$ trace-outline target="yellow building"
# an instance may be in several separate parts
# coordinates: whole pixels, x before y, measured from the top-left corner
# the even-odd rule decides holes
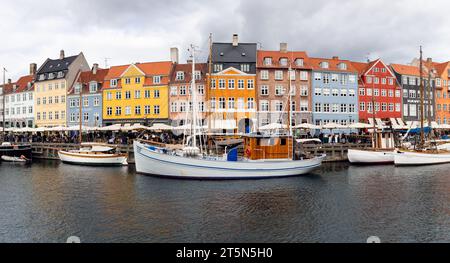
[[[169,78],[172,68],[172,62],[150,62],[148,63],[138,63],[129,65],[117,66],[111,67],[107,76],[106,75],[103,91],[103,121],[104,125],[108,125],[120,123],[139,123],[149,125],[156,122],[168,123],[169,107],[168,103],[169,87],[168,89]]]
[[[35,119],[36,126],[41,127],[47,127],[66,126],[66,120],[67,116],[66,112],[67,108],[66,98],[68,89],[74,82],[79,72],[89,70],[89,66],[82,52],[78,56],[64,57],[64,51],[60,51],[60,58],[55,60],[47,59],[37,72],[34,95]]]

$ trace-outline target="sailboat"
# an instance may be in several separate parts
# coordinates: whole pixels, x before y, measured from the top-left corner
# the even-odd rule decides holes
[[[243,135],[245,156],[239,157],[238,147],[231,149],[222,156],[212,156],[197,145],[197,135],[201,135],[201,130],[197,129],[198,104],[196,100],[197,91],[194,77],[192,77],[191,83],[192,97],[192,121],[191,138],[183,149],[174,149],[168,145],[156,145],[150,142],[138,139],[134,141],[134,149],[136,169],[138,173],[165,177],[197,179],[257,179],[292,176],[306,174],[320,167],[325,155],[317,156],[307,159],[294,160],[294,141],[292,135],[274,137],[263,135]],[[195,47],[191,44],[192,64],[192,75],[194,75],[195,67]]]
[[[372,144],[372,148],[362,150],[358,149],[348,149],[348,159],[350,163],[355,164],[390,164],[394,163],[394,138],[393,133],[385,133],[377,131],[376,113],[374,95],[374,81],[372,81],[372,100],[373,122]]]
[[[63,150],[58,151],[58,155],[61,161],[64,163],[79,165],[96,166],[119,166],[128,165],[127,161],[128,155],[119,152],[116,146],[111,145],[107,144],[91,143],[82,143],[82,134],[83,130],[82,121],[82,104],[83,85],[82,83],[80,88],[79,107],[80,107],[79,114],[79,138],[80,150],[71,150],[67,151]]]
[[[398,166],[411,166],[426,165],[439,164],[450,163],[450,152],[431,147],[426,147],[425,143],[424,132],[424,86],[422,74],[423,69],[422,66],[423,61],[422,58],[422,47],[420,47],[420,86],[421,90],[420,105],[420,124],[420,140],[418,145],[416,145],[415,150],[399,150],[395,155],[394,163]],[[431,75],[428,80],[430,89],[431,89]],[[428,99],[431,99],[429,93]],[[429,125],[431,122],[429,119]]]

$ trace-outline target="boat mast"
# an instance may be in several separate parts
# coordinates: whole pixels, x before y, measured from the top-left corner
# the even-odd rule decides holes
[[[82,83],[78,83],[80,84],[79,97],[80,104],[79,105],[79,138],[79,143],[81,146],[82,142],[82,104],[83,106],[82,97],[83,85]]]
[[[206,94],[206,104],[207,117],[206,119],[208,123],[208,134],[210,134],[211,127],[211,123],[212,119],[211,117],[210,98],[210,94],[209,94],[211,87],[211,81],[212,75],[211,77],[212,67],[212,33],[210,33],[209,38],[209,54],[208,73],[207,83]]]
[[[6,84],[6,72],[7,72],[6,68],[3,67],[3,85],[2,89],[3,103],[2,107],[3,112],[2,117],[3,121],[2,134],[2,139],[5,140],[5,110],[6,96],[5,92]]]
[[[422,62],[423,64],[422,57],[422,46],[420,46],[420,61],[419,66],[420,78],[420,94],[421,92],[420,99],[420,115],[421,121],[420,119],[421,124],[420,139],[419,149],[422,149],[424,145],[424,100],[424,88],[422,76]]]
[[[292,141],[293,139],[292,118],[292,96],[292,71],[292,52],[291,54],[291,58],[289,62],[288,74],[289,79],[288,100],[288,122],[287,126],[289,131],[289,138],[290,140],[292,136]],[[290,158],[290,155],[291,151],[289,148],[289,142],[288,145],[288,158]]]
[[[376,116],[375,103],[375,99],[374,95],[375,87],[374,85],[375,75],[372,75],[372,109],[373,127],[373,135],[374,145],[375,149],[378,149],[378,137],[376,123]]]
[[[191,80],[191,84],[192,104],[192,111],[193,117],[191,123],[191,134],[193,134],[193,143],[192,145],[194,148],[197,147],[197,137],[196,139],[197,131],[197,94],[195,76],[195,47],[192,43],[191,46],[192,66]]]

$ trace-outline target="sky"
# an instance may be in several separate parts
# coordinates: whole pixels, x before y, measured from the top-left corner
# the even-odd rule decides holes
[[[231,42],[232,34],[237,33],[240,41],[258,43],[260,48],[266,50],[279,50],[279,42],[287,42],[290,50],[306,51],[310,57],[327,57],[338,56],[343,59],[362,61],[379,58],[388,63],[408,63],[418,55],[419,46],[423,45],[424,57],[431,57],[436,61],[450,61],[450,14],[450,2],[443,0],[424,1],[420,0],[282,0],[216,0],[203,1],[199,0],[166,0],[162,1],[144,0],[42,0],[38,1],[12,0],[2,0],[0,11],[0,66],[8,68],[7,78],[15,79],[28,73],[30,63],[37,63],[38,67],[48,58],[58,58],[60,49],[64,49],[66,56],[84,53],[90,65],[97,63],[104,68],[106,57],[108,66],[141,62],[170,60],[170,47],[179,47],[181,63],[189,57],[188,48],[191,43],[199,47],[199,58],[206,60],[208,53],[208,37],[211,32],[215,42]]]

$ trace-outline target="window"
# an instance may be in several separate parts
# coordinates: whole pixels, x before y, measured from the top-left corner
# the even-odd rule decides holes
[[[40,105],[40,101],[41,102],[40,98],[37,98],[37,102],[36,100],[37,105]]]
[[[300,103],[300,111],[303,112],[307,112],[309,109],[308,101],[306,100],[301,100]]]
[[[115,111],[116,116],[120,116],[122,113],[122,108],[120,107],[116,107],[116,113]]]
[[[130,106],[126,106],[125,109],[125,115],[131,115],[131,107]]]
[[[107,94],[107,100],[112,100],[112,92],[107,92],[106,96]]]
[[[371,84],[372,82],[372,77],[368,76],[366,78],[366,82],[367,84]]]
[[[187,89],[186,91],[186,86],[180,86],[180,96],[184,96],[188,93],[186,93]]]
[[[349,76],[348,80],[350,84],[355,84],[356,82],[356,75],[349,75]]]
[[[343,113],[347,113],[347,104],[340,104],[340,112]]]
[[[170,94],[171,96],[175,96],[179,93],[178,92],[177,86],[171,86],[170,89]],[[149,98],[150,96],[150,92],[149,90],[145,90],[145,98]]]
[[[308,72],[306,71],[300,71],[300,80],[305,81],[309,80],[308,79]]]
[[[228,89],[235,89],[235,83],[234,79],[229,79],[228,82]]]
[[[186,112],[187,110],[186,106],[186,102],[182,101],[180,104],[180,112]]]
[[[283,71],[279,70],[275,71],[275,80],[283,80]]]
[[[382,79],[382,84],[385,85],[386,85],[387,81],[386,83],[386,78],[382,78],[381,81]]]
[[[141,115],[141,106],[135,106],[135,115]]]
[[[224,97],[220,97],[219,100],[219,109],[225,109],[226,107],[225,103],[225,99]]]
[[[250,65],[248,64],[241,64],[241,71],[245,72],[249,72],[250,70]]]
[[[381,90],[381,95],[382,97],[386,97],[387,95],[387,91],[384,89]]]
[[[267,70],[261,70],[260,73],[260,79],[263,80],[268,80],[269,78],[269,71]]]
[[[374,77],[374,84],[379,84],[379,78],[378,77]]]
[[[247,80],[247,89],[254,89],[254,80]]]
[[[329,63],[327,62],[321,62],[320,65],[320,67],[325,69],[329,68]]]
[[[329,88],[324,88],[323,91],[323,96],[328,96],[326,97],[330,96],[331,92]]]
[[[339,104],[332,104],[332,112],[334,113],[338,113],[339,111]]]
[[[416,91],[414,90],[409,90],[409,97],[412,98],[416,98]]]
[[[324,75],[323,73],[323,83],[326,84],[330,83],[330,74],[325,73]]]
[[[93,106],[99,106],[100,104],[100,98],[99,97],[95,97],[93,101]]]
[[[125,94],[125,99],[131,99],[131,91],[126,91]]]
[[[211,88],[210,86],[211,89],[216,89],[216,80],[214,79],[212,79],[210,84]]]
[[[269,110],[269,102],[267,101],[260,101],[260,110],[264,112],[268,112]]]
[[[272,58],[271,57],[268,57],[264,58],[264,65],[272,65]]]
[[[381,106],[382,106],[381,111],[386,112],[387,110],[387,103],[385,103],[383,102]]]
[[[395,93],[395,97],[400,97],[401,95],[401,91],[400,90],[396,90]]]
[[[354,89],[350,89],[349,92],[348,96],[351,97],[355,97],[356,92],[355,91]]]
[[[232,97],[228,98],[228,109],[235,109],[235,98],[230,98]]]
[[[241,79],[239,80],[238,81],[238,89],[244,89],[245,88],[244,85],[245,87],[244,80]]]
[[[89,86],[90,93],[94,93],[97,92],[97,83],[95,82],[91,82]]]
[[[279,62],[281,66],[287,66],[288,64],[288,59],[286,58],[280,58],[280,61]]]
[[[89,107],[89,99],[87,98],[83,98],[83,107]]]
[[[394,91],[393,90],[390,90],[388,91],[389,97],[394,97]]]
[[[348,79],[348,75],[346,74],[341,74],[340,83],[342,85],[347,85]]]
[[[112,115],[112,107],[107,107],[107,115],[110,116]]]
[[[417,116],[417,108],[416,104],[409,104],[409,112],[410,116]]]
[[[389,103],[389,112],[393,112],[394,110],[394,103]]]
[[[315,112],[320,113],[322,109],[321,108],[321,103],[315,103],[315,109],[314,107],[315,111]]]
[[[155,105],[154,108],[154,115],[159,115],[160,113],[160,106],[159,105]]]
[[[372,89],[366,89],[366,92],[367,96],[372,96]]]
[[[198,70],[194,72],[195,81],[196,80],[201,80],[201,75],[202,77],[201,71],[198,71]]]
[[[260,87],[260,95],[265,96],[269,95],[269,89],[267,85],[263,85],[261,86]]]
[[[48,99],[48,104],[53,104],[53,98],[51,95]]]
[[[324,103],[323,106],[323,112],[327,113],[330,112],[331,108],[330,109],[330,104],[328,103]]]
[[[219,79],[219,89],[225,89],[225,80],[223,79]]]
[[[355,113],[356,112],[355,109],[355,104],[349,104],[348,107],[349,108],[348,112],[351,113]]]
[[[221,64],[214,64],[214,70],[215,72],[219,72],[223,70],[223,65]]]
[[[129,78],[125,78],[125,84],[130,84],[131,83],[131,79]]]
[[[337,89],[332,89],[332,96],[336,97],[339,96],[339,90]]]
[[[147,115],[151,114],[151,107],[149,105],[145,105],[147,106],[144,106],[144,114]],[[172,112],[177,112],[177,104],[175,101],[173,108],[171,108],[175,110]]]
[[[142,83],[141,82],[141,78],[140,77],[136,77],[135,79],[135,83],[138,84]]]
[[[283,86],[279,85],[276,85],[275,88],[275,95],[278,96],[282,96],[284,94],[284,90]]]
[[[204,95],[204,86],[202,85],[198,85],[197,87],[198,91],[198,95]],[[158,97],[159,95],[159,90],[158,92]]]
[[[275,101],[275,111],[276,111],[280,112],[283,111],[283,102],[279,101]]]
[[[213,96],[210,101],[211,105],[211,109],[213,110],[216,109],[216,100]]]
[[[116,92],[116,100],[121,100],[122,96],[122,93],[120,92]]]
[[[338,82],[339,77],[338,74],[331,74],[331,81],[334,82]]]
[[[84,122],[88,122],[89,120],[89,113],[85,112],[87,113],[83,113],[83,118]]]
[[[247,109],[254,109],[254,98],[248,98],[247,101]]]
[[[290,80],[296,80],[296,71],[295,70],[291,70],[290,73]]]
[[[54,97],[54,102],[55,104],[59,104],[59,97],[57,96]]]
[[[308,86],[304,85],[300,86],[300,96],[308,96]]]
[[[359,96],[365,96],[365,89],[363,88],[359,88]]]
[[[416,85],[416,78],[410,77],[409,78],[409,85]]]
[[[342,97],[346,97],[347,95],[347,90],[346,89],[342,89],[340,93],[340,94]]]
[[[319,96],[322,95],[322,89],[320,88],[315,88],[315,96]]]
[[[154,90],[154,98],[160,98],[160,90]]]
[[[135,90],[135,99],[140,99],[141,97],[141,91],[139,90]]]
[[[176,80],[179,81],[184,80],[184,72],[180,71],[179,71],[177,72],[176,73]]]
[[[347,70],[347,64],[345,63],[339,63],[338,68],[339,66],[339,69],[343,70]]]
[[[154,76],[153,79],[153,83],[156,84],[161,84],[162,78],[162,76]]]
[[[375,105],[375,111],[378,112],[380,111],[380,103],[376,102]]]
[[[322,74],[317,72],[315,73],[314,74],[314,80],[321,80],[322,76]]]
[[[393,85],[394,83],[394,79],[390,78],[389,79],[389,85]]]

